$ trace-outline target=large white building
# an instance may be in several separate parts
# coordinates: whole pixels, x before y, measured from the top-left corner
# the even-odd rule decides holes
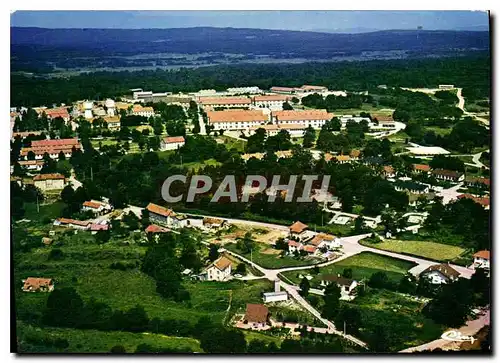
[[[241,130],[245,131],[253,127],[264,125],[269,122],[269,117],[259,110],[225,110],[223,111],[211,111],[207,112],[208,123],[214,126],[214,130]]]
[[[112,117],[115,116],[116,111],[115,106],[115,101],[111,99],[107,99],[105,102],[105,105],[107,109],[107,115]]]
[[[294,138],[303,137],[305,132],[306,126],[302,125],[294,124],[287,124],[279,125],[274,124],[270,125],[263,125],[251,127],[248,132],[249,136],[253,135],[260,128],[265,130],[267,136],[274,136],[278,134],[282,130],[287,131],[290,135],[290,137]]]
[[[227,93],[232,94],[243,94],[247,93],[251,94],[256,93],[261,93],[262,91],[259,87],[255,86],[250,86],[246,87],[237,87],[229,88],[227,89]]]
[[[272,110],[283,110],[283,103],[288,102],[291,98],[290,96],[282,95],[261,95],[253,97],[253,104],[257,107],[264,108],[268,108]]]
[[[171,137],[165,137],[161,140],[160,145],[160,150],[164,151],[169,150],[176,150],[180,148],[185,145],[185,140],[183,136],[175,136]]]
[[[149,117],[154,116],[154,109],[151,107],[144,107],[141,105],[135,104],[132,108],[132,115],[138,116]]]
[[[252,100],[247,97],[199,97],[199,104],[203,107],[215,108],[219,107],[232,108],[248,108],[252,105]]]
[[[438,265],[433,265],[424,270],[420,275],[420,278],[424,278],[428,279],[430,283],[435,284],[443,284],[455,281],[459,278],[460,274],[448,264],[436,264]]]
[[[299,125],[305,126],[306,128],[310,126],[315,129],[319,129],[328,121],[332,119],[334,115],[330,113],[323,109],[324,110],[307,110],[303,111],[295,110],[273,111],[271,114],[272,120],[277,124],[281,126],[294,124]]]

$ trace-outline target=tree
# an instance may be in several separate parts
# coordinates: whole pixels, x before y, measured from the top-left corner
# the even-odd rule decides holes
[[[101,244],[107,243],[110,239],[111,236],[109,228],[105,230],[99,230],[95,235],[96,241],[97,241]]]
[[[312,147],[316,138],[316,134],[314,129],[310,126],[305,130],[303,141],[303,145],[305,148],[309,148]]]
[[[43,321],[46,325],[65,327],[77,327],[80,321],[80,317],[83,311],[84,304],[82,299],[75,289],[67,286],[66,288],[56,289],[51,292],[48,297],[45,311],[43,313]]]
[[[475,273],[471,276],[470,283],[471,287],[474,292],[475,296],[475,301],[479,306],[483,306],[487,305],[490,301],[490,280],[487,275],[484,269],[480,268],[476,268]]]
[[[355,219],[355,223],[354,230],[356,234],[363,234],[366,229],[364,218],[360,215]]]
[[[382,353],[384,352],[388,352],[391,345],[390,337],[389,336],[387,326],[380,324],[375,326],[370,336],[370,340],[369,345],[374,352],[378,352]]]
[[[213,328],[205,331],[201,336],[200,341],[200,345],[203,350],[208,353],[226,354],[235,353],[242,353],[246,352],[247,345],[244,334],[239,330],[230,330],[220,327],[218,328]]]
[[[342,277],[347,278],[352,278],[352,268],[344,268],[342,273]]]
[[[264,149],[264,145],[266,138],[266,133],[265,129],[261,128],[258,128],[253,135],[250,136],[246,144],[246,151],[249,153],[262,152]]]
[[[239,263],[236,268],[235,273],[242,275],[246,275],[246,265],[243,263]]]
[[[385,271],[380,271],[372,274],[368,282],[368,286],[369,286],[373,288],[386,288],[391,287],[391,283]]]
[[[219,253],[218,251],[220,246],[217,244],[211,244],[210,247],[208,257],[211,262],[212,262],[218,259],[219,257]]]
[[[474,298],[473,291],[468,280],[467,279],[459,278],[460,279],[452,283],[444,284],[434,299],[429,302],[425,307],[423,311],[425,315],[433,320],[437,323],[452,327],[459,327],[464,324],[470,311]]]
[[[309,280],[305,277],[303,277],[299,285],[300,291],[300,295],[304,297],[308,295],[310,287],[310,285]]]
[[[415,294],[417,289],[417,281],[414,275],[410,273],[407,273],[406,275],[402,277],[399,283],[398,287],[398,291],[409,294]]]
[[[237,242],[237,246],[244,254],[249,253],[251,252],[254,247],[254,241],[252,237],[252,233],[250,231],[245,233],[244,237]]]
[[[345,323],[346,334],[353,334],[357,333],[362,324],[362,317],[360,312],[357,308],[349,306],[342,306],[338,311],[335,317],[334,322],[336,326],[339,330],[343,330]]]
[[[268,352],[268,348],[266,342],[262,340],[256,339],[254,339],[249,342],[247,350],[248,353],[266,353]]]
[[[284,102],[282,106],[283,110],[293,110],[293,108],[288,102]]]
[[[330,320],[333,320],[337,314],[340,303],[341,292],[340,287],[334,282],[328,284],[325,289],[323,299],[324,300],[323,313],[324,317]]]
[[[192,269],[197,272],[201,269],[202,263],[198,254],[195,246],[192,240],[189,237],[185,242],[179,260],[180,264],[185,268]]]
[[[111,348],[110,353],[115,354],[122,354],[127,353],[125,348],[121,345],[116,345]]]

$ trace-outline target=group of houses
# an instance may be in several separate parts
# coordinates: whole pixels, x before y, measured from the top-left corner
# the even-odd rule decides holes
[[[297,221],[289,227],[288,246],[288,254],[294,254],[303,252],[309,255],[317,255],[324,251],[336,250],[342,247],[340,238],[338,238],[332,235],[324,233],[315,233],[309,230],[307,225],[299,221]]]

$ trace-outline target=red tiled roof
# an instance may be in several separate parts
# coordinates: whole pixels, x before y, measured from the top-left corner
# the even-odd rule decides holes
[[[224,220],[222,219],[210,217],[204,217],[203,220],[203,224],[218,224],[222,225],[224,222]]]
[[[56,180],[65,179],[65,176],[61,174],[57,173],[49,173],[47,174],[42,174],[36,175],[33,179],[34,181],[49,180]]]
[[[62,218],[57,218],[57,222],[58,221],[63,224],[71,224],[83,226],[85,227],[89,225],[90,223],[90,221],[83,221],[66,218]]]
[[[85,201],[83,204],[83,206],[88,207],[95,209],[101,208],[102,204],[97,202],[91,201]]]
[[[230,267],[232,263],[231,262],[229,259],[223,256],[213,262],[213,264],[214,266],[221,271],[223,271]]]
[[[350,158],[358,158],[360,156],[361,152],[360,150],[351,150],[350,154],[348,154],[352,157]]]
[[[153,203],[149,203],[147,207],[147,210],[152,213],[164,216],[164,217],[173,216],[176,214],[173,211],[173,210],[162,207]]]
[[[261,110],[226,110],[222,111],[212,111],[206,112],[210,123],[235,122],[268,122],[269,120],[268,116],[264,114]]]
[[[316,252],[317,248],[317,247],[309,245],[305,245],[303,249],[305,252],[312,253]]]
[[[309,243],[315,246],[317,246],[323,242],[324,241],[332,241],[336,238],[335,236],[323,233],[318,233],[312,240],[307,243]]]
[[[70,116],[66,108],[60,108],[56,109],[45,109],[43,112],[50,118],[62,117],[63,119],[65,118],[69,118]]]
[[[281,101],[285,102],[291,99],[291,97],[290,96],[282,95],[262,95],[260,96],[256,96],[253,98],[254,102],[269,101]]]
[[[477,252],[472,256],[475,257],[481,258],[489,260],[490,258],[490,251],[486,250],[482,250]]]
[[[107,231],[109,228],[110,227],[106,224],[91,224],[90,229],[92,231],[98,231],[102,230]]]
[[[38,148],[45,148],[50,147],[54,148],[61,147],[70,148],[74,146],[80,146],[79,142],[77,138],[69,138],[67,139],[60,139],[40,140],[36,140],[31,142],[31,146],[33,149]]]
[[[44,287],[48,288],[53,282],[53,280],[49,278],[42,278],[28,277],[24,282],[23,290],[24,289],[28,290],[26,289],[33,288],[30,290],[38,290],[42,287]]]
[[[484,207],[486,207],[490,205],[490,201],[489,197],[477,197],[473,195],[466,193],[465,194],[461,194],[456,198],[461,199],[465,198],[470,199]]]
[[[250,105],[251,103],[251,99],[246,97],[202,97],[204,98],[200,98],[199,103],[203,105],[228,105],[243,104]]]
[[[393,174],[394,172],[394,168],[391,166],[384,166],[383,169],[386,174]]]
[[[298,247],[302,246],[302,244],[293,240],[289,240],[288,242],[288,246],[294,247]]]
[[[166,228],[153,224],[151,225],[149,225],[145,230],[146,233],[165,233],[170,232],[170,229]]]
[[[261,304],[247,304],[246,311],[246,313],[244,319],[245,320],[252,323],[266,323],[269,315],[269,312],[267,307]]]
[[[438,175],[450,177],[454,178],[458,178],[461,174],[455,171],[443,169],[436,169],[432,171],[433,176],[434,175]]]
[[[377,114],[375,113],[376,114],[371,114],[372,118],[376,118],[378,122],[394,122],[392,115]]]
[[[185,142],[185,140],[183,136],[174,136],[170,137],[167,137],[163,138],[163,142],[167,144],[172,143],[181,143]]]
[[[332,119],[334,115],[328,112],[324,109],[320,110],[294,110],[272,111],[272,116],[277,118],[278,122],[283,121],[290,121],[313,120],[328,120]]]
[[[421,164],[413,164],[414,171],[415,170],[423,171],[427,172],[431,169],[429,165]]]
[[[289,228],[292,233],[301,233],[309,227],[305,224],[299,221],[294,222]]]
[[[323,90],[328,88],[324,86],[322,86],[308,85],[304,85],[300,87],[303,90]]]

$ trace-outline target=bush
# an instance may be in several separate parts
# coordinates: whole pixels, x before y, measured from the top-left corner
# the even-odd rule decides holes
[[[49,253],[48,258],[50,260],[60,260],[64,258],[64,254],[62,250],[57,248],[53,248]]]
[[[126,349],[121,345],[116,345],[111,348],[110,353],[119,354],[121,354],[126,353]]]

